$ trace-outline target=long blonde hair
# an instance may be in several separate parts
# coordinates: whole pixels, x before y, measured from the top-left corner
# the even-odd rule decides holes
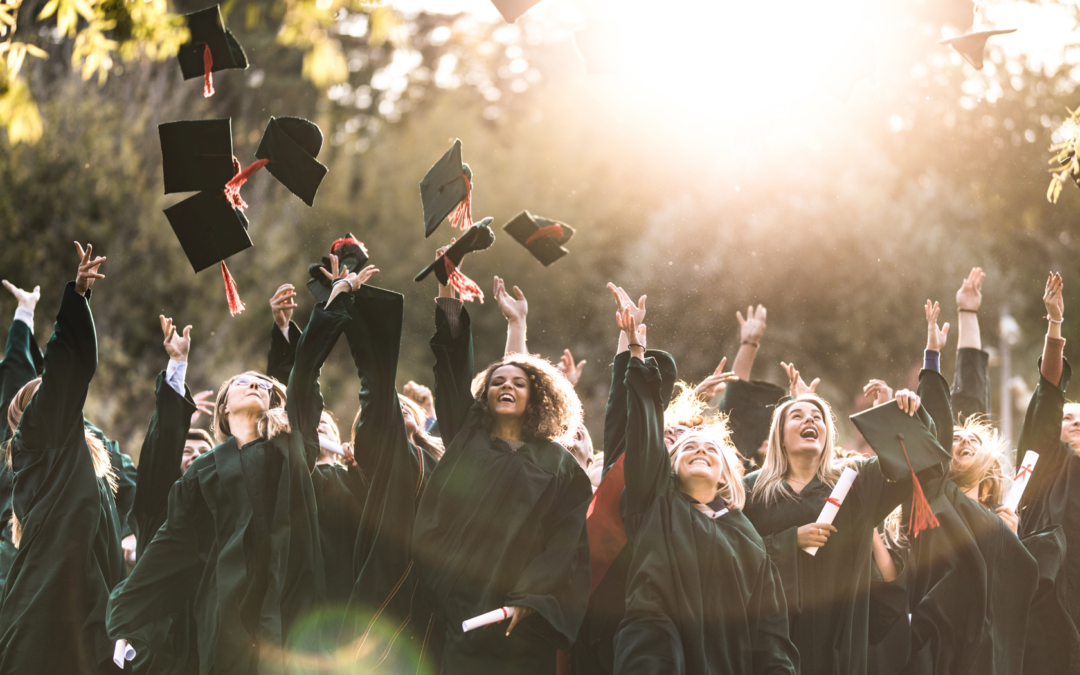
[[[673,472],[675,459],[685,444],[691,440],[696,439],[711,442],[718,448],[721,461],[721,471],[725,482],[718,487],[717,493],[731,509],[743,509],[746,499],[746,494],[743,482],[744,469],[739,454],[730,441],[730,432],[724,420],[688,431],[676,441],[669,454],[672,459],[672,468]],[[675,483],[679,483],[677,473]]]
[[[223,442],[232,435],[225,409],[229,390],[235,380],[241,377],[259,378],[271,383],[269,408],[258,420],[256,429],[262,438],[271,439],[290,430],[287,414],[285,410],[286,396],[286,387],[274,378],[255,371],[248,371],[229,378],[221,386],[216,398],[213,420],[211,426],[218,444]]]
[[[826,429],[823,450],[818,461],[816,476],[820,481],[830,486],[834,486],[843,469],[835,461],[837,457],[835,441],[835,420],[830,404],[815,394],[803,394],[780,405],[774,413],[769,434],[769,445],[764,464],[758,475],[750,496],[752,500],[770,504],[779,502],[781,497],[792,499],[792,495],[784,489],[784,482],[789,469],[789,461],[783,441],[784,428],[788,414],[795,404],[805,402],[811,403],[821,411]]]
[[[1011,466],[1006,458],[1008,449],[1007,444],[998,432],[983,415],[972,415],[954,426],[954,433],[965,432],[976,436],[980,442],[974,457],[967,467],[958,470],[951,462],[949,478],[964,491],[978,485],[978,501],[988,508],[996,507],[1002,503],[1011,472]]]

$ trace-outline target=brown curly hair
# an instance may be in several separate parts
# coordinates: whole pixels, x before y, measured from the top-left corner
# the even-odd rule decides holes
[[[475,377],[472,383],[472,394],[483,410],[483,426],[490,431],[494,426],[494,418],[489,408],[486,394],[496,369],[505,366],[515,366],[527,373],[529,384],[529,395],[522,423],[522,433],[526,441],[550,440],[566,447],[573,446],[576,431],[583,420],[581,403],[572,385],[560,371],[547,360],[531,355],[511,354],[493,363]]]

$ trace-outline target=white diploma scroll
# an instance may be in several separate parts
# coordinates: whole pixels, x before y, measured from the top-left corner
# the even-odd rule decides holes
[[[1016,513],[1019,503],[1026,488],[1039,457],[1038,453],[1029,450],[1025,454],[1017,475],[1004,500],[1003,505]]]
[[[136,650],[124,639],[120,639],[115,642],[114,648],[113,661],[119,668],[123,669],[125,662],[133,660],[136,654]]]
[[[462,626],[463,632],[468,632],[477,628],[500,622],[514,616],[515,610],[511,607],[503,607],[470,619],[463,622]]]
[[[816,523],[831,525],[858,474],[851,467],[846,467],[842,473],[818,517]],[[814,557],[819,547],[811,547],[802,549]]]
[[[319,444],[321,448],[336,455],[344,456],[344,452],[341,445],[338,445],[320,435]]]

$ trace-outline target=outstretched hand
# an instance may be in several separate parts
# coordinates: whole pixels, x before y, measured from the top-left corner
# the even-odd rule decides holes
[[[982,283],[986,276],[979,267],[975,267],[971,271],[968,276],[963,282],[956,294],[956,299],[958,310],[962,311],[977,312],[980,307],[982,299],[981,291]]]
[[[864,386],[863,395],[872,400],[872,405],[876,406],[884,404],[893,398],[893,391],[884,380],[874,379]]]
[[[80,257],[80,262],[76,279],[76,292],[84,296],[96,280],[106,278],[98,271],[101,264],[106,261],[105,257],[92,258],[92,245],[88,244],[85,251],[78,242],[74,242]]]
[[[190,333],[192,326],[189,325],[184,328],[182,334],[178,333],[172,319],[159,315],[160,322],[164,337],[163,344],[167,353],[171,360],[186,362],[190,351]]]
[[[741,312],[737,312],[737,319],[740,325],[740,338],[742,343],[751,344],[755,346],[759,346],[761,337],[762,337],[766,327],[767,310],[760,303],[755,310],[754,306],[749,306],[745,318]]]
[[[940,352],[945,346],[950,325],[946,322],[939,328],[937,324],[940,308],[939,303],[927,300],[925,306],[925,312],[927,324],[927,345],[925,349]]]
[[[192,396],[197,410],[191,415],[191,426],[195,427],[200,414],[204,414],[212,419],[214,414],[216,393],[212,390],[206,390]]]
[[[494,292],[495,298],[503,314],[507,321],[512,323],[516,322],[520,323],[526,321],[528,312],[528,303],[520,288],[514,285],[513,289],[516,300],[506,290],[504,282],[500,277],[494,276]]]
[[[40,297],[40,286],[35,286],[33,292],[27,292],[15,286],[6,280],[3,280],[4,287],[16,298],[19,308],[27,309],[33,312]]]
[[[1059,322],[1063,320],[1063,281],[1060,273],[1055,273],[1051,272],[1049,276],[1045,287],[1043,299],[1044,305],[1047,311],[1047,318],[1055,322]]]
[[[702,381],[695,389],[695,396],[700,400],[707,403],[713,399],[726,388],[727,382],[738,380],[738,376],[731,372],[724,372],[727,360],[726,356],[721,361],[713,373]]]
[[[820,378],[815,378],[808,386],[804,381],[799,372],[794,365],[782,362],[781,365],[785,371],[789,378],[789,395],[796,397],[806,394],[815,393],[816,389],[820,382]]]
[[[574,357],[569,349],[565,349],[559,362],[556,367],[567,379],[572,385],[576,385],[580,378],[583,369],[586,364],[586,360],[581,361],[575,365]]]
[[[607,287],[612,293],[618,305],[617,312],[621,312],[624,308],[630,309],[638,325],[644,324],[646,312],[645,302],[648,296],[642,294],[636,306],[624,289],[611,283],[607,283]]]
[[[620,311],[616,316],[618,325],[621,330],[626,333],[630,340],[629,347],[631,356],[643,360],[646,344],[646,326],[637,322],[634,311],[628,306]]]
[[[282,284],[269,301],[272,311],[275,324],[283,333],[289,327],[293,313],[297,306],[295,301],[296,295],[295,287],[290,284]]]
[[[331,268],[329,274],[323,267],[322,272],[332,279],[332,287],[330,296],[324,306],[329,307],[335,298],[343,292],[355,292],[375,274],[380,271],[371,264],[356,273],[349,272],[348,267],[343,265],[339,269],[339,261],[336,255],[330,254]]]

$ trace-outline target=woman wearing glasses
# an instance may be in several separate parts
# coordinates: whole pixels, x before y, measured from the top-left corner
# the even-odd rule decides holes
[[[195,597],[200,672],[239,674],[283,671],[288,661],[288,644],[295,641],[299,621],[324,593],[316,503],[310,475],[320,452],[318,430],[323,404],[318,383],[319,370],[348,321],[347,304],[353,302],[349,290],[355,290],[375,272],[370,266],[358,274],[340,273],[334,264],[334,289],[325,306],[317,306],[297,346],[295,363],[287,390],[278,381],[251,371],[230,378],[221,387],[215,404],[214,429],[220,444],[196,460],[170,491],[167,520],[137,563],[130,577],[113,592],[108,609],[108,630],[112,639],[127,639],[136,650],[155,648],[156,639],[144,628],[181,608],[188,597]]]

